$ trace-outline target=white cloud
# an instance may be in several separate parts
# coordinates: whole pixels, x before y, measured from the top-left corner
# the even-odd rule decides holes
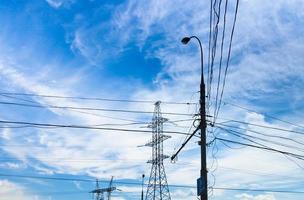
[[[30,195],[26,188],[11,182],[7,180],[0,180],[0,192],[1,200],[18,200],[22,199],[27,200],[37,200],[41,199],[39,197],[34,195]]]
[[[46,0],[47,2],[48,4],[49,2],[49,5],[55,8],[59,8],[62,4],[62,2],[57,0]]]
[[[10,129],[6,128],[4,128],[1,132],[0,136],[4,139],[6,140],[10,140],[11,139],[10,136],[11,134]]]
[[[147,152],[148,149],[141,150],[135,147],[149,140],[149,135],[138,135],[136,140],[133,139],[134,134],[110,132],[90,131],[86,131],[86,134],[78,130],[73,131],[74,136],[71,136],[71,130],[54,130],[37,130],[36,135],[32,135],[24,140],[18,137],[20,131],[14,130],[11,136],[15,139],[7,142],[3,149],[7,152],[21,160],[28,163],[36,169],[39,173],[52,174],[57,171],[74,174],[86,172],[89,175],[100,177],[109,177],[114,174],[118,178],[132,178],[138,176],[137,171],[140,165],[145,163],[146,157],[142,152]],[[31,93],[52,94],[68,96],[69,91],[66,89],[62,90],[51,87],[48,84],[42,83],[34,76],[27,76],[16,69],[12,66],[2,63],[2,72],[6,79],[16,88],[20,88]],[[105,117],[99,117],[71,111],[61,111],[57,109],[48,109],[59,118],[65,117],[70,120],[70,123],[80,122],[82,124],[120,123],[120,120],[115,120],[115,116],[111,115],[114,119]],[[42,104],[58,104],[58,100],[54,100],[41,98],[35,100]],[[76,107],[84,107],[84,103],[80,104],[69,100],[65,100],[60,102],[65,105],[73,105]],[[27,157],[35,158],[51,167],[51,169],[34,163]],[[22,151],[14,146],[18,145],[27,145],[31,145]],[[86,107],[99,107],[93,102],[86,104]],[[42,145],[42,148],[35,147],[36,144]],[[116,114],[119,119],[125,116]],[[114,144],[107,141],[116,141]],[[116,163],[113,160],[118,159]],[[132,119],[129,115],[127,118]],[[120,137],[120,140],[115,139]],[[89,157],[86,155],[93,155]],[[87,161],[82,159],[88,159]]]
[[[129,40],[130,35],[127,35],[128,30],[119,30],[112,24],[107,22],[100,22],[96,24],[96,26],[91,27],[87,27],[85,23],[80,23],[75,20],[77,25],[75,30],[67,31],[70,39],[66,42],[70,43],[70,48],[76,55],[80,55],[86,59],[90,65],[101,67],[103,67],[103,61],[115,57],[119,56],[123,51],[126,44]],[[123,31],[125,34],[120,36],[121,32],[119,31]]]
[[[176,189],[178,190],[174,190],[169,193],[171,193],[171,197],[172,199],[181,200],[190,200],[195,198],[196,196],[196,189],[185,189],[187,190]]]
[[[99,43],[97,36],[106,31],[115,38],[120,38],[115,49],[121,50],[128,42],[133,41],[141,48],[154,34],[160,33],[164,35],[162,41],[154,41],[145,53],[150,57],[158,58],[164,67],[155,79],[155,88],[136,86],[132,89],[136,92],[130,96],[135,99],[159,99],[171,101],[180,101],[191,100],[191,96],[198,91],[199,77],[199,59],[195,46],[184,47],[179,44],[180,37],[190,34],[196,34],[206,41],[208,15],[206,1],[197,2],[183,1],[158,0],[149,2],[141,1],[131,1],[118,7],[112,22],[112,26],[117,26],[118,30],[113,32],[98,25],[89,29],[85,29],[81,26],[76,29],[72,43],[71,48],[93,63],[103,58],[105,47],[110,47]],[[288,101],[293,103],[302,102],[303,70],[303,36],[297,34],[296,30],[301,28],[301,23],[295,20],[287,21],[281,17],[282,10],[288,10],[293,11],[291,15],[301,21],[303,17],[303,2],[294,0],[290,1],[261,1],[246,1],[241,3],[233,51],[233,55],[240,55],[240,61],[233,62],[230,69],[225,94],[225,98],[234,97],[249,106],[253,105],[260,110],[267,110],[266,102],[279,97],[286,98],[284,94],[288,94]],[[38,165],[34,167],[39,171],[49,173],[54,171],[66,173],[79,174],[85,173],[96,177],[109,177],[114,174],[118,178],[137,178],[139,173],[149,170],[149,165],[141,166],[150,155],[150,148],[142,149],[130,148],[145,143],[151,135],[139,135],[123,134],[112,132],[108,134],[103,132],[89,131],[85,133],[81,131],[50,130],[48,131],[38,131],[38,136],[31,139],[44,147],[43,149],[28,148],[23,151],[11,148],[4,149],[23,160],[27,155],[34,155],[39,160],[50,167],[50,171]],[[295,172],[295,164],[286,162],[282,165],[282,157],[249,149],[237,151],[222,149],[219,155],[219,162],[220,166],[248,169],[252,169],[285,175]],[[75,85],[62,81],[63,88],[55,88],[33,75],[24,74],[6,63],[1,63],[1,76],[8,80],[14,88],[21,88],[28,92],[59,95],[66,95],[76,93],[81,93]],[[272,184],[281,186],[292,180],[283,180],[277,177],[266,183],[268,177],[247,176],[218,171],[216,184],[241,187],[243,183],[256,188],[258,183],[265,186]],[[168,176],[169,184],[187,184],[195,185],[195,180],[198,175],[198,162],[191,165],[165,165]],[[50,110],[59,117],[63,116],[72,122],[92,124],[121,122],[117,120],[113,120],[67,111]],[[231,109],[223,106],[224,117],[250,121],[278,127],[290,128],[285,125],[267,122],[264,116]],[[199,159],[198,146],[193,139],[187,146],[192,149],[196,148],[197,152],[183,150],[180,162],[194,161]],[[90,158],[88,154],[94,159],[118,158],[115,162],[102,161],[86,162],[69,162],[59,158]],[[274,196],[266,194],[254,196],[250,194],[242,194],[235,197],[244,200],[275,200]],[[173,107],[164,106],[162,111],[187,112],[194,112],[193,108],[177,106]],[[165,142],[166,149],[171,151],[180,144],[180,138],[175,137]],[[172,196],[182,199],[190,198],[192,191],[186,191],[178,190],[173,192]],[[135,105],[125,107],[153,111],[153,106]],[[58,8],[64,5],[64,1],[47,0],[51,6]],[[72,101],[64,101],[60,104],[79,106],[85,105]],[[36,99],[41,103],[57,104],[57,101],[45,99]],[[264,98],[266,93],[268,98],[260,104],[251,103],[257,99]],[[87,103],[87,107],[99,107],[101,104]],[[224,199],[226,192],[215,195],[219,199]],[[129,115],[114,115],[116,117],[137,118]],[[125,162],[137,158],[139,166],[132,162]],[[259,52],[254,52],[253,45],[258,45]],[[116,87],[116,93],[125,93]],[[292,80],[298,80],[293,83],[288,82]],[[281,87],[280,82],[286,83]],[[134,39],[133,34],[139,38]],[[243,57],[242,52],[247,53]]]
[[[304,78],[303,73],[303,35],[296,31],[303,20],[303,12],[297,11],[299,7],[304,8],[302,1],[276,1],[274,7],[272,1],[267,1],[266,5],[261,1],[248,1],[240,3],[240,11],[234,41],[232,58],[240,61],[231,62],[224,98],[228,99],[232,98],[250,107],[265,112],[271,111],[276,112],[277,107],[267,105],[267,101],[277,100],[297,104],[301,102],[302,87]],[[164,66],[163,70],[157,75],[156,81],[157,89],[141,88],[134,94],[134,98],[177,100],[185,101],[185,97],[191,97],[190,91],[194,93],[198,90],[199,78],[199,58],[197,54],[185,54],[185,51],[192,51],[189,47],[180,47],[179,41],[184,35],[195,34],[201,37],[204,44],[208,30],[203,28],[208,23],[207,16],[208,12],[204,11],[203,7],[207,7],[204,1],[200,3],[194,2],[178,3],[168,6],[171,2],[163,1],[151,2],[151,4],[144,2],[130,2],[118,12],[116,20],[118,27],[132,28],[141,30],[138,44],[149,42],[149,37],[160,32],[164,34],[165,40],[153,42],[151,49],[147,50],[150,56],[159,58]],[[259,152],[251,149],[244,149],[237,151],[230,151],[222,148],[219,160],[220,165],[246,169],[251,169],[288,176],[298,168],[293,162],[286,162],[283,156],[270,153]],[[282,186],[288,182],[292,182],[296,179],[289,180],[279,177],[270,180],[265,176],[250,176],[242,174],[231,174],[226,171],[217,173],[216,184],[241,187],[247,183],[254,187],[258,184],[266,186]],[[266,123],[267,117],[247,115],[245,111],[238,110],[223,106],[222,111],[222,117],[243,120],[245,116],[251,122],[284,128],[293,128],[288,125],[274,122]],[[176,169],[167,171],[169,183],[176,183],[181,182],[189,184],[194,184],[197,175],[191,167]],[[293,121],[292,113],[297,110],[291,110],[282,118]],[[272,197],[260,195],[251,199],[268,199]],[[289,21],[286,21],[283,11],[288,13]],[[250,101],[255,99],[260,100],[260,105]],[[224,198],[224,192],[217,197]],[[260,52],[255,52],[255,44]],[[191,46],[195,52],[197,46]],[[176,107],[174,111],[179,111],[180,107]],[[134,17],[137,21],[134,27]],[[191,160],[187,156],[184,160]],[[187,177],[180,175],[187,173]],[[265,100],[259,99],[268,96]],[[301,113],[297,120],[301,119]],[[298,82],[293,82],[294,78]],[[282,87],[279,83],[283,83]]]
[[[301,65],[303,61],[301,54],[303,51],[303,39],[299,33],[294,31],[299,27],[301,16],[301,12],[291,12],[303,6],[303,2],[297,1],[284,1],[276,2],[274,9],[270,0],[266,3],[251,1],[241,2],[239,17],[237,23],[237,29],[235,35],[232,56],[238,55],[241,63],[231,64],[226,87],[226,96],[240,97],[248,99],[254,97],[262,92],[277,96],[276,93],[283,91],[278,88],[278,82],[287,81],[296,76],[300,84],[286,84],[286,88],[282,88],[283,90],[289,88],[291,97],[299,94],[303,79]],[[207,29],[201,27],[207,27],[208,13],[206,9],[206,2],[196,3],[183,2],[175,3],[171,5],[169,1],[137,2],[130,1],[126,6],[119,10],[114,22],[116,22],[118,27],[133,28],[134,35],[138,29],[142,30],[144,40],[151,36],[160,32],[165,34],[164,46],[160,45],[160,41],[153,41],[150,55],[159,58],[164,65],[163,71],[159,74],[164,74],[167,76],[158,76],[157,82],[161,87],[155,92],[159,92],[166,87],[170,91],[174,90],[170,86],[180,87],[181,83],[186,84],[187,89],[194,88],[192,84],[197,84],[199,79],[198,75],[199,67],[198,57],[191,58],[179,48],[183,48],[189,51],[189,48],[179,46],[179,39],[185,35],[194,33],[202,38],[204,44],[208,33]],[[281,13],[281,9],[288,13],[285,18]],[[173,81],[168,83],[167,77],[172,77]],[[254,48],[259,48],[260,53],[254,52]],[[165,93],[162,95],[166,97],[171,95]],[[246,56],[240,54],[246,51]],[[272,74],[272,79],[269,79],[269,74]],[[286,54],[286,49],[289,49],[288,54]],[[286,17],[292,19],[286,21]],[[194,19],[189,16],[196,16]],[[121,35],[130,33],[128,32]]]
[[[73,0],[46,0],[47,3],[52,7],[57,9],[63,6],[67,6],[73,3],[75,1]]]
[[[78,190],[83,190],[83,189],[80,182],[76,181],[73,182]]]
[[[236,199],[237,198],[240,200],[276,200],[275,196],[272,194],[266,194],[256,195],[256,196],[244,193],[242,194],[240,194],[236,195]]]
[[[9,162],[4,162],[0,164],[0,168],[11,169],[16,169],[14,170],[18,169],[21,170],[19,169],[24,169],[26,166],[24,164]]]
[[[97,65],[100,60],[104,59],[105,53],[103,52],[105,52],[107,48],[106,46],[102,46],[101,42],[100,42],[95,34],[98,32],[102,31],[101,28],[93,28],[93,31],[87,28],[85,29],[80,29],[76,30],[74,34],[74,38],[72,41],[71,45],[71,49],[74,53],[78,53],[84,57],[88,60],[90,64],[95,65]]]

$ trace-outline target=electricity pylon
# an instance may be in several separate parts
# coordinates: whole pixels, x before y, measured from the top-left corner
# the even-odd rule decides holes
[[[155,108],[151,126],[152,130],[152,140],[144,146],[152,147],[152,159],[147,162],[152,164],[150,175],[149,182],[147,189],[146,196],[145,200],[171,200],[170,194],[165,171],[163,160],[170,157],[163,154],[163,141],[171,137],[163,134],[163,123],[169,120],[162,117],[161,112],[160,105],[161,101],[155,102]]]
[[[96,183],[96,189],[90,192],[91,193],[93,194],[93,199],[98,200],[105,200],[104,195],[105,191],[107,194],[107,200],[110,200],[111,198],[111,193],[116,190],[118,190],[117,188],[112,186],[113,180],[113,175],[112,177],[108,187],[106,188],[99,188],[99,182],[97,178]]]

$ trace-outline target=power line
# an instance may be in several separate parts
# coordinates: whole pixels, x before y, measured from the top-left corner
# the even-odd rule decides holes
[[[279,139],[288,140],[292,142],[296,143],[300,145],[304,145],[304,143],[298,140],[292,138],[281,136],[271,134],[263,133],[258,131],[252,130],[248,128],[243,128],[235,126],[228,125],[220,123],[216,123],[215,126],[217,127],[218,125],[230,128],[238,129],[241,130],[246,131],[260,135],[267,137],[269,137]]]
[[[227,122],[233,122],[243,124],[254,126],[262,128],[273,129],[273,130],[277,130],[285,132],[300,134],[304,134],[304,132],[298,131],[288,129],[280,128],[271,126],[263,125],[254,123],[246,122],[232,119],[222,118],[218,118],[224,120],[228,120]],[[226,122],[223,122],[219,123],[215,123],[217,124],[221,124],[226,123]],[[209,122],[211,122],[210,119]]]
[[[132,123],[124,123],[126,124],[110,123],[101,124],[89,125],[90,126],[99,127],[106,126],[104,127],[111,126],[125,126],[142,125],[147,125],[147,127],[138,127],[141,128],[146,128],[152,123],[148,122],[136,122]],[[23,128],[39,128],[39,126],[35,125],[23,125],[21,126],[0,126],[0,128],[20,129]],[[166,124],[169,125],[170,127],[179,128],[189,128],[186,126],[182,126],[175,124],[175,122],[188,121],[190,120],[179,120],[175,121],[169,121],[173,123],[173,125],[170,124]],[[43,126],[40,128],[59,128],[57,127],[43,127]]]
[[[118,109],[112,109],[100,108],[82,107],[64,106],[47,105],[29,104],[20,103],[12,102],[1,102],[0,100],[0,104],[18,106],[28,107],[41,108],[46,108],[63,109],[82,110],[98,111],[113,112],[133,113],[144,114],[153,114],[153,112],[147,111],[130,110]],[[192,116],[191,114],[181,113],[169,113],[164,112],[163,114],[170,115],[190,116]]]
[[[44,158],[38,157],[31,157],[30,159],[28,158],[23,158],[17,159],[19,158],[6,158],[0,159],[1,162],[10,162],[25,161],[25,160],[29,162],[32,161],[37,161],[37,160],[49,163],[55,163],[60,164],[67,163],[71,164],[72,163],[86,163],[91,165],[91,164],[95,163],[96,165],[105,164],[109,164],[114,162],[119,163],[127,164],[127,166],[137,166],[142,165],[147,163],[146,160],[140,160],[120,159],[110,160],[98,159],[74,159],[69,158],[71,159],[58,158],[58,159],[43,157]],[[170,164],[169,160],[167,163]]]
[[[288,157],[289,156],[291,156],[297,159],[304,160],[304,159],[296,156],[297,155],[289,152],[286,153],[281,151],[280,150],[280,153],[277,149],[276,152],[283,154],[287,159],[297,165],[299,168],[304,169],[299,163],[295,161]],[[270,147],[267,146],[261,143],[259,143],[245,137],[251,137],[252,139],[252,136],[246,135],[248,136],[243,136],[240,134],[236,134],[230,133],[236,136],[249,141],[255,144],[257,144],[261,146],[269,149]],[[284,145],[286,144],[271,142],[274,144],[280,145],[285,147],[290,148],[291,147],[289,146],[290,145]],[[303,153],[303,149],[296,147],[292,147],[291,148],[299,149],[298,150],[298,151],[302,151]],[[253,137],[253,138],[258,139],[264,141],[266,140],[257,137]]]
[[[118,99],[107,98],[93,97],[87,97],[73,96],[69,96],[51,95],[40,94],[26,93],[8,92],[0,92],[0,94],[7,95],[23,96],[40,97],[48,98],[67,99],[76,99],[80,100],[99,101],[117,102],[136,103],[144,103],[153,104],[158,100],[136,100]],[[192,105],[196,105],[196,103],[188,102],[179,102],[165,101],[161,101],[163,105],[164,104],[173,104]]]
[[[242,133],[232,130],[225,129],[220,127],[217,127],[231,134],[240,138],[248,141],[255,144],[259,145],[260,146],[248,145],[251,147],[255,147],[255,148],[259,147],[260,149],[262,148],[266,150],[272,151],[283,154],[287,159],[291,161],[299,167],[299,168],[304,169],[299,163],[292,159],[287,156],[289,156],[300,160],[304,160],[304,156],[302,156],[302,155],[289,152],[276,149],[272,148],[261,143],[260,143],[248,138],[251,138],[263,141],[263,142],[267,142],[272,144],[282,146],[288,148],[295,149],[299,151],[304,152],[304,149],[300,148],[296,146],[292,146],[278,142],[265,139]],[[235,143],[240,144],[246,146],[244,143],[234,142]],[[223,142],[224,145],[230,148],[232,147],[230,147]]]
[[[108,123],[102,124],[88,125],[91,126],[97,127],[102,126],[124,126],[141,125],[148,125],[152,122],[144,122],[136,121],[132,123],[119,124],[117,123]],[[0,126],[0,128],[10,128],[14,129],[23,128],[40,128],[36,125],[25,125],[15,126],[11,126],[5,125],[7,126]],[[175,124],[176,123],[180,122],[193,121],[193,119],[186,119],[182,120],[169,120],[168,122]],[[57,127],[41,127],[44,128],[59,128]],[[177,125],[175,125],[175,127],[179,127],[184,128],[184,127]],[[116,119],[125,120],[121,118],[120,118],[113,118]],[[132,120],[128,120],[126,118],[125,121],[134,121]]]
[[[62,181],[70,181],[89,182],[94,182],[97,180],[90,179],[74,178],[54,177],[35,176],[31,175],[22,175],[4,174],[0,174],[0,177],[18,178],[27,179],[41,179],[45,180]],[[304,191],[281,190],[271,189],[253,189],[247,188],[249,189],[244,188],[240,188],[220,187],[212,187],[212,189],[219,190],[243,191],[260,192],[264,192],[283,193],[300,194],[304,194]],[[115,184],[141,186],[142,184],[141,182],[121,181],[114,181]],[[197,186],[185,185],[169,185],[170,187],[179,188],[191,188],[195,189],[196,187]],[[108,183],[108,180],[99,180],[99,181],[104,183]],[[148,184],[143,184],[146,185]]]
[[[40,105],[25,104],[21,104],[13,102],[0,102],[0,104],[7,104],[23,106],[36,107],[46,108],[47,107],[51,108],[66,109],[78,109],[83,110],[90,109],[88,110],[107,111],[112,111],[112,109],[102,109],[88,108],[76,107],[60,106],[48,105],[44,106]],[[286,121],[270,115],[266,113],[262,113],[255,110],[249,109],[242,106],[236,105],[236,104],[225,101],[224,102],[223,100],[224,104],[228,104],[235,107],[246,110],[250,112],[253,112],[262,114],[268,117],[285,123],[302,128],[304,128],[304,126],[299,125],[292,122]],[[263,127],[264,128],[268,128],[285,131],[297,133],[304,134],[304,132],[295,131],[266,126],[259,125],[251,123],[243,122],[235,120],[231,120],[231,121],[241,123],[257,126]],[[152,112],[125,110],[117,110],[113,109],[113,112],[128,112],[145,113],[150,114],[154,112]],[[102,115],[99,117],[104,117],[116,119],[120,120],[136,122],[137,123],[141,123],[141,122],[133,120],[129,120],[125,119],[112,117]],[[34,95],[36,94],[16,93],[2,92],[4,93],[0,93],[0,94],[17,95]],[[164,113],[169,115],[171,114],[174,115],[183,115],[192,116],[191,114],[181,113]],[[35,96],[46,96],[53,97],[53,96],[47,95],[38,95],[38,94]],[[83,113],[86,114],[93,114],[97,116],[97,114],[93,113]],[[55,97],[60,97],[65,98],[64,96],[54,96]],[[182,121],[184,121],[184,120],[176,120],[175,122]],[[191,102],[190,102],[190,104],[196,104]],[[30,101],[26,100],[29,102],[33,102],[34,101]],[[86,97],[78,97],[80,98],[84,98]],[[189,122],[191,120],[193,119],[189,119]],[[188,121],[188,119],[186,120],[185,121]]]
[[[265,189],[255,189],[237,188],[219,187],[209,187],[212,189],[217,190],[234,191],[239,191],[256,192],[262,192],[277,193],[294,194],[304,194],[304,191],[285,190]],[[57,191],[55,192],[47,192],[39,193],[39,195],[68,195],[83,194],[87,194],[91,192],[87,191],[63,191],[57,192]]]
[[[147,130],[129,129],[111,128],[112,127],[105,128],[107,127],[100,127],[76,125],[70,125],[58,124],[40,123],[27,122],[17,121],[10,121],[0,120],[0,123],[9,124],[29,125],[33,126],[37,126],[37,128],[53,127],[62,128],[84,129],[98,130],[113,131],[115,131],[131,132],[142,133],[150,133],[152,132]],[[189,135],[189,134],[184,132],[170,131],[162,131],[165,133],[172,134]]]
[[[69,195],[84,194],[89,194],[89,191],[50,191],[46,192],[39,192],[39,196],[62,196]],[[1,200],[12,200],[10,199],[5,199],[1,198]],[[19,189],[15,189],[14,191],[19,191]]]
[[[53,157],[35,157],[31,156],[33,157],[28,157],[23,159],[30,160],[34,160],[36,159],[50,161],[54,161],[75,162],[83,162],[92,161],[97,162],[95,161],[110,162],[117,161],[132,162],[145,163],[146,161],[147,160],[133,159],[107,159],[89,158],[79,158],[75,159],[71,158],[63,158],[57,157],[59,158]],[[7,158],[3,157],[5,158],[0,158],[0,161],[18,161],[22,160],[22,158],[18,159],[19,158]]]
[[[210,11],[209,16],[210,14],[209,19],[210,19],[209,26],[209,37],[208,44],[209,42],[208,47],[208,59],[207,76],[207,93],[208,103],[210,102],[209,99],[210,101],[210,96],[209,92],[212,90],[208,88],[212,86],[209,86],[210,78],[210,69],[211,55],[210,57],[211,53],[211,42],[212,30],[213,32],[212,28],[212,24],[213,16],[212,17],[213,12],[212,8],[213,2],[213,0],[211,0],[210,3]]]
[[[218,100],[219,90],[221,79],[222,69],[223,53],[225,37],[226,23],[226,19],[228,4],[228,0],[226,0],[225,5],[224,18],[223,29],[221,42],[220,59],[219,68],[217,84],[215,103],[214,116],[214,123],[216,120],[217,112]]]
[[[46,180],[63,181],[71,181],[88,182],[95,182],[95,180],[91,179],[86,179],[74,178],[70,178],[54,177],[47,177],[41,176],[25,175],[8,174],[1,174],[0,172],[0,177],[5,177],[16,178],[35,179],[41,179]],[[109,181],[102,180],[98,180],[101,182],[107,182]]]
[[[271,173],[258,170],[243,169],[237,168],[227,167],[219,166],[218,168],[226,170],[236,171],[238,173],[246,174],[250,175],[261,176],[266,177],[264,176],[273,177],[279,178],[278,177],[284,178],[287,179],[285,178],[294,179],[298,179],[301,177],[297,176],[288,176],[280,174]]]
[[[251,144],[239,142],[230,140],[217,137],[214,139],[219,140],[225,142],[227,142],[241,145],[250,147],[259,149],[264,150],[270,151],[278,153],[285,155],[286,155],[302,160],[304,160],[304,156],[302,155],[297,154],[289,152],[276,149],[268,147],[263,146],[259,146]]]
[[[282,119],[274,116],[270,114],[262,112],[248,108],[247,108],[243,106],[238,105],[235,103],[230,102],[222,100],[223,104],[226,105],[230,105],[230,106],[238,108],[244,110],[254,113],[260,114],[266,116],[268,118],[270,118],[287,124],[300,128],[304,128],[304,126],[302,125],[297,124],[294,122],[292,122],[285,120]],[[218,119],[222,119],[224,118],[220,118]]]
[[[91,179],[68,178],[50,177],[34,176],[22,175],[18,175],[0,174],[1,177],[19,178],[32,179],[41,179],[45,180],[62,181],[70,181],[89,182],[95,182],[95,180]],[[254,189],[240,188],[220,187],[212,187],[212,189],[217,190],[238,191],[262,192],[264,192],[283,193],[296,194],[304,194],[304,191],[283,190],[269,189]],[[142,184],[143,183],[136,182],[118,181],[114,181],[115,184],[141,186]],[[196,188],[195,186],[185,185],[169,185],[170,187],[177,188],[192,188],[192,189]],[[100,182],[108,183],[108,180],[100,180]],[[74,193],[72,190],[71,192],[63,192],[66,194],[70,194]],[[63,194],[62,192],[58,192],[58,194]],[[75,192],[76,193],[78,193],[81,191],[76,191]],[[143,184],[146,185],[148,184]]]
[[[56,161],[56,162],[60,161],[65,162],[86,162],[90,161],[94,162],[98,161],[103,162],[107,162],[120,161],[134,163],[145,163],[146,160],[138,159],[109,159],[89,158],[79,158],[75,159],[71,158],[67,158],[57,157],[59,158],[53,157],[32,157],[30,158],[26,158],[26,160],[35,159],[51,161]],[[292,176],[286,176],[281,174],[277,174],[261,171],[245,169],[226,167],[220,166],[222,167],[218,167],[222,169],[237,171],[239,173],[243,173],[252,175],[265,176],[279,177],[286,178],[297,179],[300,177]],[[196,165],[194,163],[188,162],[181,162],[183,163],[178,162],[173,164],[182,165],[193,166],[198,166],[198,164]],[[19,161],[23,159],[13,158],[1,158],[0,161]]]
[[[219,102],[219,106],[216,115],[214,116],[215,118],[217,117],[221,106],[224,90],[225,87],[227,74],[229,66],[231,54],[232,46],[232,42],[234,34],[235,28],[237,17],[239,4],[239,0],[237,0],[236,3],[235,13],[233,23],[230,39],[229,47],[228,52],[228,57],[226,63],[226,67],[225,69],[223,81],[221,93]]]
[[[261,112],[251,109],[247,108],[243,106],[238,105],[230,102],[224,101],[223,102],[224,106],[225,104],[241,109],[251,112],[261,114],[269,118],[279,121],[283,122],[287,124],[301,128],[304,128],[304,126],[297,124],[296,123],[281,119],[272,115],[265,113]]]
[[[287,190],[283,190],[267,189],[252,189],[240,188],[236,188],[220,187],[213,187],[213,189],[217,190],[221,190],[236,191],[240,191],[257,192],[264,192],[281,193],[298,194],[304,194],[304,191],[299,191]]]
[[[281,153],[283,155],[290,161],[297,165],[299,168],[304,169],[299,163],[292,159],[287,156],[289,156],[294,158],[297,159],[304,161],[304,159],[302,155],[300,155],[288,152],[275,149],[269,147],[260,143],[258,143],[250,139],[239,136],[240,137],[243,139],[247,140],[255,144],[257,144],[261,146],[257,146],[249,144],[248,144],[232,141],[227,140],[225,141],[229,142],[242,145],[251,147],[255,148],[262,149],[275,152],[277,153]],[[230,147],[223,142],[223,139],[220,139],[221,142],[226,146],[230,148],[232,147]]]
[[[94,113],[82,111],[80,110],[67,109],[73,112],[75,112],[83,114],[95,116],[95,117],[106,118],[114,119],[122,121],[135,122],[139,123],[139,121],[129,119],[125,119],[121,118],[108,116]],[[37,101],[30,100],[18,97],[6,95],[0,93],[0,95],[8,98],[19,100],[32,103],[36,103],[34,104],[37,105],[41,106],[41,104],[37,104]],[[50,106],[48,104],[44,104],[44,109],[46,106]]]
[[[6,174],[1,174],[0,172],[0,177],[20,178],[25,179],[41,179],[45,180],[62,181],[70,181],[89,182],[93,182],[93,183],[97,180],[91,179],[74,178],[56,177],[47,177],[43,176],[25,175]],[[136,185],[141,186],[142,184],[141,182],[122,181],[118,181],[116,180],[112,182],[116,184],[127,185]],[[196,188],[195,186],[187,185],[169,185],[170,187],[181,188]],[[99,180],[99,182],[109,183],[108,182],[110,181],[106,180]],[[143,184],[145,185],[147,185],[148,184]]]
[[[233,135],[241,138],[252,142],[253,141],[247,138],[251,138],[265,142],[266,142],[276,145],[282,146],[288,148],[295,149],[299,151],[304,152],[304,149],[300,148],[296,146],[292,146],[287,144],[284,144],[279,142],[267,140],[267,139],[254,136],[243,133],[238,132],[230,129],[226,129],[221,127],[217,127],[220,128],[222,130],[223,130]],[[260,145],[263,145],[259,143],[257,143]]]
[[[209,14],[213,16],[211,17],[210,18],[210,24],[213,20],[212,35],[212,45],[211,52],[209,51],[209,57],[210,63],[210,64],[208,62],[208,77],[209,81],[207,91],[208,100],[210,100],[212,88],[213,75],[214,61],[216,56],[217,48],[218,29],[218,27],[220,20],[221,6],[222,0],[221,0],[218,2],[215,0],[213,3],[213,0],[211,2],[210,12],[212,12]],[[216,7],[218,3],[218,10],[216,10]],[[209,40],[211,40],[211,37],[209,37]],[[210,68],[210,72],[209,73],[209,68]],[[208,33],[211,34],[211,32]],[[211,53],[211,57],[210,54],[210,52]],[[210,41],[209,42],[211,45]],[[210,44],[209,47],[210,49]]]
[[[33,148],[77,148],[82,145],[65,145],[67,146],[61,145],[56,145],[40,144],[32,144],[32,143],[30,144],[19,145],[17,144],[6,144],[4,145],[0,144],[0,147],[7,147],[28,148],[28,147]],[[131,146],[121,146],[121,148],[134,149],[138,148],[137,147]],[[104,147],[103,145],[103,149],[111,149],[114,147]],[[36,146],[38,145],[40,145],[41,146]],[[32,145],[36,145],[34,146]],[[1,161],[1,157],[0,159]]]
[[[64,96],[48,95],[36,94],[22,93],[4,92],[0,92],[0,95],[4,96],[9,97],[8,95],[25,96],[38,96],[52,98],[66,98],[77,99],[98,100],[98,99],[102,101],[102,100],[125,101],[129,101],[133,102],[134,101],[132,100],[110,99],[102,98],[96,98],[78,97]],[[302,126],[293,122],[287,121],[273,116],[269,114],[260,112],[252,109],[246,108],[247,107],[237,105],[237,104],[225,101],[221,101],[225,104],[226,104],[242,109],[246,110],[250,112],[253,112],[265,115],[266,117],[274,119],[288,124],[302,128],[304,128],[304,126]],[[155,101],[138,101],[141,102],[155,103]],[[191,102],[187,103],[179,102],[182,104],[198,104]],[[164,103],[180,103],[178,102],[161,102]],[[113,118],[113,119],[126,120],[126,119],[117,118]],[[28,102],[33,102],[34,104],[34,101],[32,101],[26,100]],[[179,114],[184,114],[186,113],[176,113]],[[236,122],[241,122],[239,121],[233,120]],[[67,108],[61,108],[64,109],[69,109]],[[104,117],[109,117],[107,116],[101,116]],[[136,99],[134,102],[137,102]],[[93,113],[88,113],[91,114],[95,114]],[[77,107],[74,109],[78,109]],[[243,122],[241,123],[245,123],[247,122]],[[190,115],[191,114],[186,114],[188,115]],[[23,100],[24,100],[26,99],[21,99]],[[31,103],[30,106],[32,106]],[[14,98],[16,97],[11,97]],[[18,98],[19,99],[20,101],[20,98]],[[132,120],[127,120],[130,121]],[[252,125],[254,124],[249,124]]]

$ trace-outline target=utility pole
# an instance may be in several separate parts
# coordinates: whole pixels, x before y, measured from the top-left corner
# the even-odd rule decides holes
[[[188,44],[189,41],[193,38],[197,40],[199,44],[200,49],[201,63],[201,72],[200,93],[200,122],[199,126],[189,137],[182,145],[178,151],[171,157],[171,160],[174,160],[178,154],[182,149],[188,142],[196,133],[199,129],[200,131],[200,139],[199,143],[201,152],[201,162],[200,177],[197,181],[197,195],[201,197],[199,198],[202,200],[208,200],[208,179],[207,181],[208,175],[207,166],[206,145],[206,110],[205,105],[206,107],[206,102],[205,98],[206,96],[204,79],[204,75],[203,71],[204,67],[203,56],[203,50],[202,45],[200,39],[196,36],[193,36],[189,37],[185,37],[180,41],[184,44]]]

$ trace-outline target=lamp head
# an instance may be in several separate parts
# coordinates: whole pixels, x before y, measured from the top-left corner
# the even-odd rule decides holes
[[[190,37],[184,37],[181,41],[182,43],[186,45],[191,39]]]

